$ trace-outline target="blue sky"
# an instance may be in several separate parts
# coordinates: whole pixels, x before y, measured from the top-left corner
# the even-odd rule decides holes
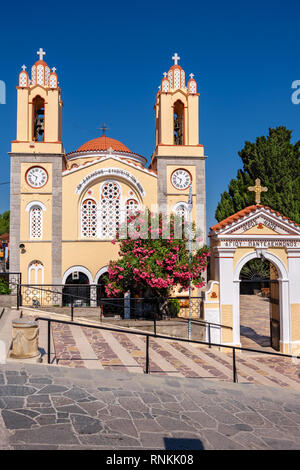
[[[63,115],[63,141],[67,152],[75,149],[84,142],[101,134],[97,129],[105,121],[110,129],[108,135],[121,141],[134,151],[150,158],[154,148],[154,104],[156,92],[163,74],[173,63],[171,58],[175,51],[181,56],[180,64],[188,74],[194,73],[200,93],[200,142],[206,147],[207,225],[211,226],[215,222],[214,213],[221,194],[242,165],[237,153],[247,140],[253,141],[258,136],[267,134],[269,127],[284,125],[293,131],[294,141],[300,140],[300,105],[291,103],[292,81],[300,79],[300,4],[295,1],[209,1],[185,2],[175,0],[143,2],[131,1],[102,2],[87,0],[81,3],[64,1],[52,6],[48,3],[1,2],[0,11],[0,79],[6,83],[6,105],[0,105],[0,153],[2,161],[0,183],[9,180],[9,159],[10,141],[16,138],[16,87],[21,64],[31,67],[37,59],[36,51],[42,46],[46,52],[45,59],[49,66],[57,68],[64,106]],[[8,185],[0,185],[0,212],[9,209],[9,196]]]

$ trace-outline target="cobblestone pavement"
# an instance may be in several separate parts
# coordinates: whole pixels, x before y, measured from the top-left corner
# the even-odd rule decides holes
[[[171,449],[208,449],[300,449],[300,394],[290,390],[252,385],[233,384],[216,381],[126,374],[118,372],[38,365],[9,363],[0,367],[0,449],[7,449]]]

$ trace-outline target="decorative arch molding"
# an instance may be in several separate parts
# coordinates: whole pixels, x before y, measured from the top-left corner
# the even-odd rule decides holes
[[[174,213],[177,213],[180,209],[184,208],[185,216],[187,216],[189,212],[189,207],[187,203],[183,201],[179,201],[181,202],[178,202],[174,205],[172,210],[173,210]]]
[[[42,207],[40,208],[44,211],[46,211],[46,207],[42,202],[38,201],[32,201],[30,202],[26,205],[26,206],[25,210],[29,212],[30,210],[33,206],[37,206]]]
[[[76,187],[75,194],[81,195],[85,189],[89,186],[92,181],[102,178],[117,179],[124,180],[130,183],[137,191],[142,200],[144,198],[146,193],[142,185],[134,175],[126,170],[118,168],[114,168],[104,168],[98,169],[83,178]]]
[[[278,257],[264,249],[259,248],[254,252],[248,253],[238,262],[234,270],[232,287],[233,301],[233,344],[240,344],[240,280],[239,278],[242,267],[249,261],[256,258],[264,258],[269,261],[276,267],[279,276],[278,280],[279,286],[279,303],[280,325],[280,342],[283,351],[287,344],[289,348],[289,353],[291,352],[290,347],[291,342],[290,319],[289,292],[289,278],[287,270],[284,264]]]
[[[288,279],[288,274],[285,266],[281,260],[278,257],[264,249],[258,249],[254,252],[248,253],[244,257],[240,259],[235,268],[233,281],[239,281],[239,278],[241,270],[246,263],[252,259],[259,258],[264,258],[269,261],[278,269],[278,273],[280,277],[280,280],[287,281]]]
[[[96,273],[96,274],[94,282],[94,284],[98,284],[99,278],[104,274],[108,272],[108,265],[103,267]]]
[[[79,265],[77,266],[73,266],[71,267],[66,271],[65,272],[62,279],[62,284],[65,284],[68,277],[68,276],[74,272],[81,272],[87,276],[90,284],[93,284],[93,278],[91,272],[86,268],[83,266]]]

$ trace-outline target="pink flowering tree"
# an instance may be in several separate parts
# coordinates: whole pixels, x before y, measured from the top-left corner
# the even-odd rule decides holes
[[[127,226],[121,227],[118,231],[116,238],[112,243],[119,243],[119,260],[110,262],[106,282],[106,292],[109,297],[122,297],[126,291],[130,291],[132,295],[141,291],[150,293],[153,297],[167,298],[175,287],[180,287],[184,291],[188,291],[190,282],[193,288],[200,288],[205,284],[202,275],[207,268],[209,252],[206,246],[201,248],[199,243],[202,239],[196,232],[193,225],[193,238],[191,258],[189,263],[188,234],[184,227],[184,220],[173,215],[169,218],[155,215],[147,211],[131,217]]]

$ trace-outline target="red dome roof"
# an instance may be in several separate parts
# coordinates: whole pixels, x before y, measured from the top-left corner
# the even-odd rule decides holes
[[[124,145],[124,144],[119,141],[104,135],[100,137],[89,141],[80,146],[77,150],[77,152],[86,151],[96,151],[107,150],[111,148],[116,151],[128,152],[131,153],[130,149]]]

